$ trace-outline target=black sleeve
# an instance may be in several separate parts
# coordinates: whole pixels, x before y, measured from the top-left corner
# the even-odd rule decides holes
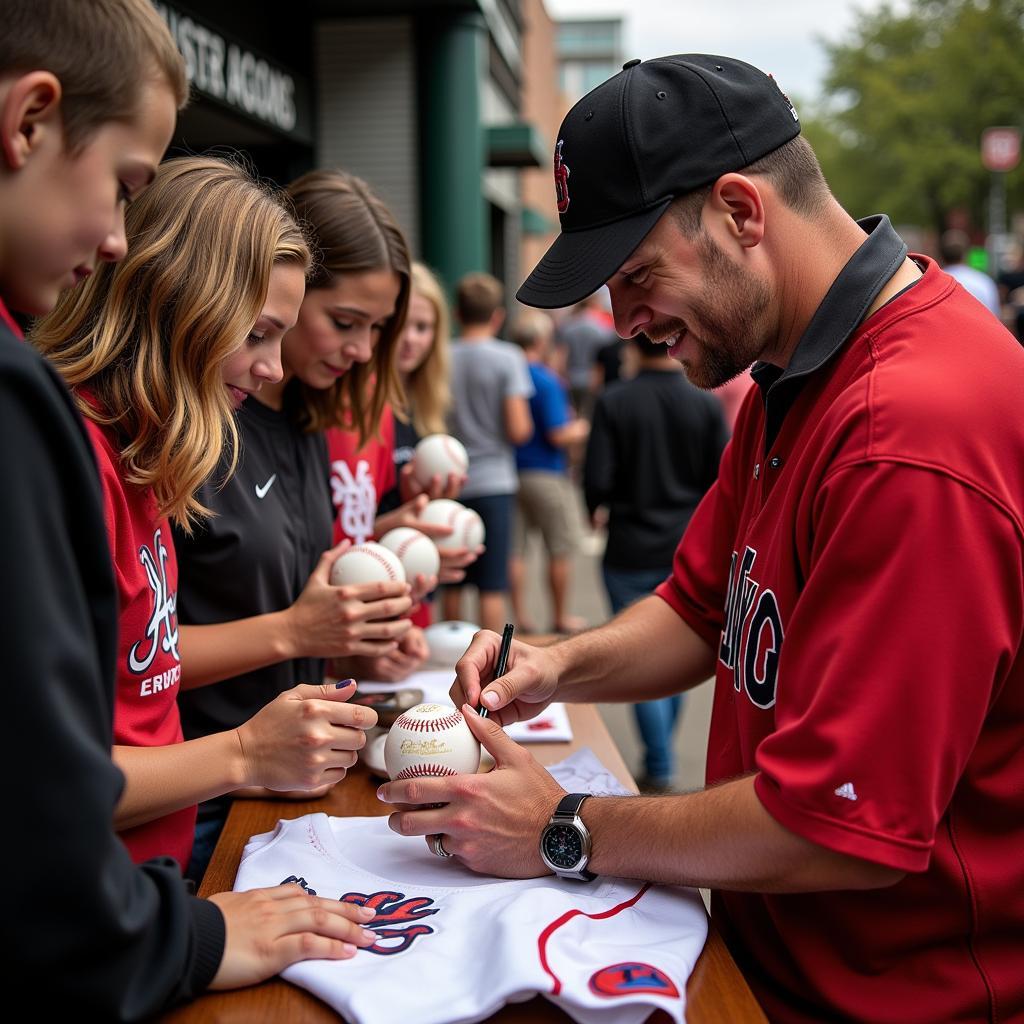
[[[40,357],[7,331],[0,329],[0,567],[0,644],[4,698],[0,729],[0,769],[12,809],[0,855],[6,885],[4,966],[21,991],[33,992],[49,1010],[68,1010],[85,1019],[137,1020],[202,991],[214,976],[223,953],[224,923],[217,906],[187,895],[176,866],[167,858],[135,867],[112,827],[113,810],[124,781],[111,759],[114,664],[117,647],[117,602],[103,518],[99,484],[91,448],[66,391]]]
[[[613,491],[616,473],[615,448],[611,425],[607,411],[607,400],[602,394],[595,404],[584,464],[583,484],[584,496],[588,511],[592,515],[597,508],[606,503]]]
[[[720,401],[712,396],[706,396],[711,399],[708,404],[708,420],[705,435],[707,440],[706,453],[706,464],[707,470],[706,477],[703,483],[703,491],[707,492],[717,479],[721,460],[724,449],[730,438],[730,431]]]

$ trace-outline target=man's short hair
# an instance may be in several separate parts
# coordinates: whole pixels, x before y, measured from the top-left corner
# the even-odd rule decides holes
[[[803,216],[814,216],[823,210],[831,194],[814,151],[803,136],[797,136],[765,156],[737,172],[748,176],[761,175],[766,176],[786,205]],[[676,198],[669,208],[685,236],[692,238],[700,231],[702,209],[713,188],[713,182],[703,187]]]
[[[515,316],[510,325],[508,333],[509,340],[525,350],[529,350],[542,340],[552,338],[554,333],[554,324],[550,316],[542,311],[530,309],[522,309]]]
[[[65,142],[70,152],[78,151],[105,122],[131,120],[138,108],[140,90],[145,82],[165,78],[179,109],[187,100],[188,86],[184,61],[167,27],[149,0],[3,0],[0,34],[0,74],[7,75],[46,70],[56,75],[62,86],[61,111]]]
[[[490,274],[479,272],[465,275],[457,285],[456,306],[459,322],[465,326],[476,326],[488,324],[495,312],[503,306],[503,285]]]

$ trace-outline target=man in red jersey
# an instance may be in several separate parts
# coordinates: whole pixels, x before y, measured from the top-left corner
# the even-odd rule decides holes
[[[714,389],[753,363],[756,386],[744,402],[716,484],[699,506],[676,552],[673,574],[656,592],[598,629],[542,650],[514,644],[506,676],[492,680],[499,638],[481,633],[460,663],[453,697],[490,708],[490,720],[467,716],[499,766],[486,776],[386,784],[383,800],[444,807],[399,810],[391,819],[396,832],[433,837],[433,848],[482,871],[504,874],[622,875],[712,888],[714,920],[772,1021],[1024,1020],[1020,940],[1024,929],[1024,494],[1024,351],[928,257],[911,255],[884,216],[857,223],[833,200],[789,101],[769,76],[730,58],[692,54],[631,63],[569,111],[558,138],[566,168],[561,234],[518,294],[530,305],[564,306],[608,281],[618,333],[665,342],[696,385]],[[716,682],[705,790],[684,796],[585,799],[563,793],[529,755],[501,734],[498,724],[531,717],[551,701],[649,700],[690,688],[712,674]]]

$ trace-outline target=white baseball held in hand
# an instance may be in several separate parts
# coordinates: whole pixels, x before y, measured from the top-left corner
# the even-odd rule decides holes
[[[465,448],[457,439],[446,434],[433,434],[422,439],[415,448],[413,459],[413,474],[422,487],[427,487],[435,475],[439,476],[443,484],[451,473],[461,477],[468,471],[468,456]]]
[[[400,559],[394,552],[380,544],[369,542],[349,549],[335,561],[331,569],[330,580],[332,585],[338,586],[383,581],[406,582],[406,574]]]
[[[424,522],[452,527],[453,532],[447,536],[435,538],[435,544],[441,552],[464,548],[475,548],[484,542],[484,528],[482,520],[476,512],[451,499],[436,499],[427,503],[419,517]]]
[[[428,776],[447,776],[476,773],[479,768],[481,753],[479,744],[472,734],[460,711],[450,704],[423,703],[407,710],[396,720],[389,733],[385,744],[384,757],[388,775],[393,781]]]
[[[440,566],[440,557],[437,547],[431,539],[420,531],[410,527],[399,527],[390,531],[380,538],[380,544],[395,553],[402,563],[407,580],[414,580],[419,573],[427,577],[438,575]]]
[[[463,513],[458,519],[453,537],[461,538],[463,547],[474,549],[483,544],[485,539],[485,529],[483,520],[474,509],[465,508]]]

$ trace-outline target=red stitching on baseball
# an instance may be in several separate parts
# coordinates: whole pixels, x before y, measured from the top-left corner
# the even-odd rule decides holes
[[[465,455],[453,447],[451,436],[445,435],[442,444],[445,451],[449,457],[459,468],[459,474],[465,473],[467,466]]]
[[[404,769],[396,776],[394,781],[404,780],[411,778],[435,776],[453,776],[459,773],[448,767],[436,764],[416,764],[408,767]]]
[[[391,580],[397,581],[397,576],[392,565],[377,551],[364,545],[360,545],[352,549],[353,552],[361,552],[366,554],[377,560],[385,569]]]
[[[456,726],[463,720],[460,712],[456,711],[440,718],[428,720],[408,717],[406,713],[401,715],[395,724],[417,731],[443,731]]]
[[[410,545],[417,543],[424,535],[418,533],[409,537],[398,546],[396,553],[400,559],[404,556]]]

